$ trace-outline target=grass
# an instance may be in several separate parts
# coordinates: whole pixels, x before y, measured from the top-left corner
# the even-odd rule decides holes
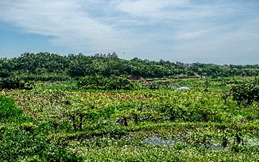
[[[85,90],[77,89],[75,81],[63,82],[45,83],[30,91],[14,91],[6,93],[3,99],[10,102],[10,107],[23,113],[27,117],[31,117],[18,122],[14,120],[1,121],[0,129],[0,139],[9,139],[1,135],[7,134],[13,134],[12,139],[20,145],[14,146],[10,140],[4,140],[0,142],[1,146],[5,145],[15,149],[19,148],[26,152],[21,145],[15,135],[19,135],[23,139],[21,132],[28,137],[39,137],[36,139],[28,138],[28,143],[32,143],[32,147],[24,147],[29,150],[30,154],[19,155],[19,160],[12,156],[13,161],[30,159],[34,161],[52,159],[58,161],[66,159],[80,161],[81,157],[86,161],[256,161],[259,157],[259,132],[258,103],[247,107],[240,106],[230,97],[224,101],[221,96],[221,92],[226,92],[229,88],[225,82],[232,82],[233,78],[217,80],[211,79],[208,92],[204,92],[204,80],[194,78],[189,80],[185,79],[172,83],[172,85],[192,87],[192,91],[179,92],[168,89],[158,89],[154,90],[146,89],[126,91],[107,91]],[[155,137],[162,140],[175,140],[174,144],[168,146],[146,143],[144,139]],[[128,127],[114,122],[116,118],[128,118]],[[82,129],[74,129],[72,124],[79,125],[81,121]],[[222,143],[226,139],[227,146],[223,149]],[[212,145],[221,149],[210,149]],[[53,150],[61,150],[62,150],[52,154]],[[244,78],[237,78],[238,82]],[[16,118],[15,114],[9,118]],[[84,116],[80,122],[80,115]],[[159,80],[155,82],[159,85]],[[238,142],[239,137],[242,142]]]

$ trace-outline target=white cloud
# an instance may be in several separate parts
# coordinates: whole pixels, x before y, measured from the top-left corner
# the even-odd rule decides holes
[[[155,17],[159,17],[164,16],[164,10],[168,7],[179,7],[184,5],[188,1],[184,0],[166,1],[148,0],[139,0],[135,1],[129,0],[124,0],[126,1],[121,1],[118,3],[116,8],[121,11],[129,14],[135,16],[140,16]]]
[[[250,64],[245,62],[248,61],[252,64],[258,63],[258,59],[254,55],[259,52],[258,44],[256,40],[258,40],[259,36],[258,32],[256,33],[253,31],[246,30],[245,28],[235,30],[228,30],[226,29],[222,32],[211,33],[206,31],[207,32],[197,32],[200,34],[195,35],[196,33],[190,35],[193,36],[193,35],[198,36],[194,39],[189,37],[188,32],[188,37],[183,37],[186,38],[178,41],[180,41],[177,47],[173,47],[178,52],[182,54],[180,58],[185,60],[188,62],[197,62],[195,61],[207,63],[228,64],[230,63],[235,64]],[[247,58],[253,57],[254,60],[250,60]]]
[[[43,1],[39,0],[25,0],[21,1],[16,1],[12,3],[4,3],[2,7],[3,11],[0,17],[4,21],[15,24],[16,26],[21,27],[27,32],[36,34],[49,36],[54,37],[50,40],[56,45],[67,46],[80,50],[81,49],[89,49],[94,52],[97,48],[101,51],[105,50],[109,50],[113,48],[121,50],[124,48],[128,48],[132,44],[126,40],[128,39],[127,33],[123,33],[123,31],[116,31],[111,25],[107,25],[92,18],[89,15],[86,11],[88,6],[84,3],[78,3],[81,1],[61,0],[55,0],[57,1],[47,0]],[[135,45],[135,43],[131,43]]]
[[[196,1],[186,0],[175,0],[171,1],[167,0],[162,1],[154,0],[126,0],[122,1],[118,0],[112,3],[116,8],[118,10],[122,12],[126,13],[130,15],[139,17],[157,19],[153,21],[170,20],[183,20],[198,19],[211,17],[221,15],[223,15],[235,12],[235,10],[233,6],[226,5],[226,4],[219,1],[217,2],[205,3]]]
[[[227,26],[223,26],[225,27],[218,27],[207,29],[197,31],[184,33],[179,34],[174,38],[179,39],[198,39],[196,38],[201,37],[205,35],[211,34],[220,30],[223,30],[227,28]]]
[[[0,3],[0,22],[5,22],[20,28],[24,32],[45,36],[49,36],[50,42],[55,46],[67,47],[75,51],[91,53],[98,52],[110,52],[114,51],[134,55],[130,55],[121,56],[126,58],[135,57],[176,61],[201,62],[202,60],[206,62],[214,62],[213,58],[227,58],[225,53],[232,57],[239,53],[241,62],[242,53],[253,53],[258,52],[259,26],[258,16],[259,14],[257,9],[253,3],[227,2],[222,0],[216,1],[205,1],[177,0],[94,0],[32,0],[2,0]]]

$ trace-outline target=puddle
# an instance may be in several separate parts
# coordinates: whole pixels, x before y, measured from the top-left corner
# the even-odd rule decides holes
[[[145,138],[143,141],[147,144],[155,145],[166,146],[170,146],[175,144],[175,140],[167,139],[162,139],[162,138],[155,135],[154,135],[151,137]]]
[[[225,148],[223,146],[219,145],[211,145],[210,144],[209,149],[214,150],[219,150],[217,149],[223,150]]]
[[[162,138],[155,135],[151,136],[153,137],[148,137],[143,140],[146,144],[153,145],[166,146],[170,146],[175,145],[176,141],[174,140],[168,139],[162,139]],[[224,147],[220,145],[208,145],[210,146],[206,146],[209,149],[215,150],[218,149],[224,149]],[[179,144],[179,142],[181,143],[185,143],[181,141],[177,141]],[[204,145],[201,144],[201,146],[205,146]]]
[[[259,146],[259,139],[257,138],[249,137],[247,138],[243,138],[243,142],[242,140],[243,144],[243,145],[252,146]]]
[[[170,139],[164,139],[155,135],[154,135],[150,137],[148,137],[143,139],[143,142],[150,145],[168,146],[176,145],[175,144],[180,142],[181,143],[186,143],[182,141],[177,141]],[[230,137],[227,147],[225,148],[220,144],[217,143],[213,144],[200,144],[200,146],[202,146],[212,150],[221,150],[228,149],[229,146],[235,143],[234,139],[233,138],[231,139]],[[245,138],[242,139],[242,143],[239,144],[242,145],[247,146],[258,147],[259,145],[259,139],[250,137],[250,138],[245,137]]]
[[[207,149],[216,150],[222,150],[225,148],[221,145],[215,144],[207,145],[201,144],[200,146],[206,147]]]

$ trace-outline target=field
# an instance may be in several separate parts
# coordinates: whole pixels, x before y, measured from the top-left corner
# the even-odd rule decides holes
[[[35,87],[31,90],[18,90],[2,91],[0,98],[0,115],[1,119],[0,132],[0,159],[7,161],[257,161],[259,157],[259,138],[258,134],[259,122],[259,106],[257,102],[247,105],[238,103],[229,92],[232,86],[237,85],[243,81],[253,80],[251,77],[230,77],[217,79],[203,78],[170,78],[146,79],[145,83],[136,82],[138,89],[126,90],[102,90],[78,88],[77,81],[53,82],[37,82]],[[191,87],[189,91],[180,91],[176,88],[182,86]]]

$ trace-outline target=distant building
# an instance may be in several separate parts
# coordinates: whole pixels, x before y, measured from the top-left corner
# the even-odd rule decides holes
[[[185,64],[186,68],[195,67],[197,66],[193,63],[190,64]]]
[[[117,58],[118,58],[118,56],[114,51],[112,54],[112,57]]]
[[[178,61],[176,61],[177,66],[178,65],[182,65],[183,66],[185,64]]]
[[[93,56],[97,57],[108,58],[118,58],[118,56],[114,51],[111,55],[109,52],[106,56],[106,54],[98,53]]]

